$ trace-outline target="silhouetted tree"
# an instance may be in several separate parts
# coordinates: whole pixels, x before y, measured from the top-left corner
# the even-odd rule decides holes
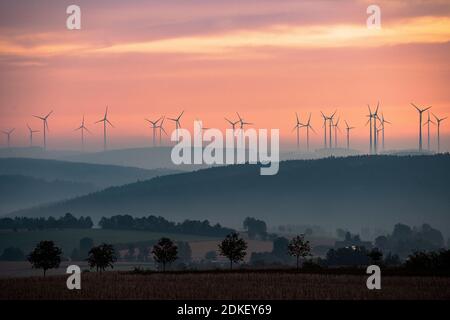
[[[329,266],[356,266],[369,265],[370,261],[367,250],[363,247],[352,246],[354,247],[347,247],[335,249],[330,249],[327,253],[327,257],[326,261]]]
[[[310,242],[306,240],[305,239],[303,234],[292,238],[288,245],[288,251],[289,255],[297,257],[296,258],[296,263],[297,271],[299,268],[299,259],[300,257],[304,258],[311,255],[311,251]]]
[[[61,260],[62,250],[58,247],[56,247],[53,241],[42,241],[37,244],[35,249],[31,252],[27,258],[30,263],[31,263],[33,268],[39,269],[43,269],[44,278],[47,270],[54,268],[58,268],[60,264]]]
[[[248,217],[244,220],[243,225],[244,229],[246,229],[248,233],[248,235],[250,239],[254,239],[256,235],[257,236],[260,236],[263,240],[266,238],[267,234],[267,226],[265,222],[251,217]]]
[[[367,254],[370,259],[372,264],[377,264],[377,265],[381,262],[383,255],[383,254],[379,249],[375,248],[374,248]]]
[[[22,261],[26,260],[25,256],[21,249],[14,247],[8,247],[10,248],[5,248],[2,255],[0,257],[0,261]]]
[[[116,254],[113,245],[103,243],[101,245],[94,247],[89,251],[89,255],[87,260],[90,268],[96,268],[97,272],[102,271],[109,267],[113,268],[113,263],[117,261]]]
[[[230,271],[232,268],[234,263],[238,263],[236,262],[242,261],[246,254],[247,244],[237,233],[234,232],[228,235],[227,235],[225,239],[218,245],[220,254],[224,256],[230,260]]]
[[[155,261],[161,264],[164,272],[166,267],[166,264],[172,262],[176,260],[178,256],[178,249],[174,242],[168,238],[161,238],[153,247],[152,253]]]

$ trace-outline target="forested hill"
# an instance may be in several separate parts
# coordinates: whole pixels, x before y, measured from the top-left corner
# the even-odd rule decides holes
[[[281,162],[278,176],[259,176],[259,166],[246,165],[219,167],[179,174],[159,177],[149,180],[112,188],[68,201],[43,207],[15,212],[16,215],[39,216],[60,215],[66,211],[78,216],[89,215],[95,218],[120,214],[131,214],[136,216],[152,214],[160,215],[168,219],[208,219],[213,222],[217,221],[225,225],[238,226],[246,216],[252,216],[266,220],[270,224],[316,224],[333,227],[358,228],[362,226],[388,228],[398,222],[416,225],[426,222],[438,226],[447,234],[450,230],[450,155],[429,156],[359,156],[343,158],[329,158],[317,160],[301,160]]]
[[[149,179],[153,177],[177,172],[176,170],[162,169],[149,170],[137,168],[112,165],[104,165],[64,161],[43,159],[21,158],[0,158],[0,175],[20,175],[43,179],[47,181],[60,180],[75,182],[89,183],[99,188],[103,188],[118,185]]]

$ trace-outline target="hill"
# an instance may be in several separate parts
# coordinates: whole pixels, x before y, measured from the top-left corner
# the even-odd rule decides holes
[[[400,222],[417,225],[427,222],[448,234],[450,230],[450,154],[431,156],[360,156],[341,158],[330,158],[315,160],[281,161],[279,173],[274,176],[259,176],[259,165],[241,165],[211,168],[192,172],[160,177],[120,187],[114,187],[92,194],[48,206],[18,211],[14,215],[40,216],[59,215],[65,212],[71,212],[75,215],[90,215],[94,220],[104,216],[129,213],[133,215],[156,214],[171,220],[205,219],[234,227],[239,226],[247,215],[265,219],[269,224],[313,224],[331,228],[342,227],[359,231],[362,227],[391,229],[393,224]]]
[[[117,185],[121,185],[151,178],[162,175],[179,172],[174,170],[164,169],[147,170],[138,168],[118,166],[114,165],[103,165],[44,159],[18,158],[0,158],[0,175],[22,175],[50,181],[55,180],[64,180],[74,182],[88,183],[93,185],[98,189]]]
[[[18,175],[0,175],[0,214],[4,214],[8,212],[58,200],[71,198],[92,192],[97,189],[90,183],[71,182],[58,180],[52,181],[46,181],[42,179]]]

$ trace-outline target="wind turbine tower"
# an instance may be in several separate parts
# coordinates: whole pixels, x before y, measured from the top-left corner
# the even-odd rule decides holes
[[[346,125],[347,141],[347,149],[350,149],[350,130],[354,129],[356,127],[350,127],[347,122],[347,121],[344,120]]]
[[[414,104],[412,102],[411,104],[419,113],[419,150],[421,153],[422,149],[422,116],[423,112],[428,110],[432,107],[431,106],[423,109],[421,109]]]
[[[311,125],[311,114],[310,112],[309,117],[307,123],[303,125],[302,123],[303,128],[304,127],[306,127],[307,139],[306,137],[307,143],[307,151],[309,151],[309,129],[310,129],[315,133],[316,133],[315,131]]]
[[[29,130],[30,136],[29,134],[30,140],[30,147],[34,146],[33,145],[33,135],[34,133],[38,133],[40,131],[38,130],[33,130],[27,123],[27,126]]]
[[[151,126],[153,133],[152,132],[153,147],[155,147],[156,143],[156,130],[158,127],[158,122],[162,119],[161,117],[155,121],[150,120],[148,119],[144,119],[151,124]]]
[[[90,132],[86,126],[85,125],[85,119],[83,114],[82,122],[80,126],[81,127],[76,128],[75,131],[81,130],[81,141],[82,151],[86,150],[85,149],[84,138],[84,130],[85,130],[90,133]]]
[[[446,119],[448,118],[446,117],[442,118],[438,118],[437,116],[433,114],[434,118],[435,117],[437,124],[437,141],[438,149],[438,153],[440,153],[440,123]]]
[[[54,111],[50,111],[46,116],[33,116],[43,121],[43,136],[44,146],[44,150],[46,150],[46,131],[49,130],[48,123],[47,121],[49,117],[53,112]]]
[[[430,123],[431,123],[435,125],[437,124],[431,120],[430,117],[430,113],[428,110],[428,118],[424,125],[427,125],[427,150],[430,151],[431,151],[430,144]]]
[[[167,118],[170,120],[175,122],[176,132],[176,139],[178,143],[179,141],[178,131],[181,127],[181,125],[180,120],[183,114],[184,114],[184,109],[181,114],[176,118]]]
[[[96,122],[94,123],[98,123],[103,122],[104,130],[104,151],[108,150],[107,149],[107,124],[114,128],[113,124],[109,121],[107,117],[108,115],[108,107],[107,105],[105,113],[104,118],[99,120]]]
[[[15,128],[12,129],[8,131],[2,131],[2,133],[4,133],[7,137],[7,145],[9,149],[10,147],[10,138],[12,133],[14,132]]]

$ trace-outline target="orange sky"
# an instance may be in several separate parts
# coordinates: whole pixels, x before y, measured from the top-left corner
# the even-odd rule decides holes
[[[0,3],[0,129],[17,128],[12,140],[14,145],[24,146],[28,143],[26,123],[39,130],[42,124],[31,116],[55,110],[49,121],[50,129],[48,144],[50,148],[79,148],[79,135],[73,131],[85,114],[86,124],[93,134],[87,138],[89,148],[94,150],[102,147],[102,127],[92,123],[101,118],[106,105],[110,105],[110,119],[116,128],[109,130],[111,147],[149,146],[151,132],[143,118],[157,118],[161,115],[174,116],[182,110],[187,110],[181,124],[191,130],[194,118],[202,118],[206,127],[226,128],[223,116],[234,118],[236,111],[260,128],[279,128],[284,143],[294,143],[295,111],[304,119],[312,111],[312,124],[319,135],[311,137],[314,147],[321,147],[322,137],[320,110],[328,113],[337,109],[340,117],[357,127],[353,132],[355,147],[367,148],[368,128],[364,127],[368,103],[374,105],[379,99],[385,117],[394,124],[386,131],[388,148],[416,147],[418,116],[409,103],[432,106],[433,112],[440,116],[450,115],[449,65],[450,59],[450,5],[444,0],[418,1],[377,1],[382,11],[382,30],[369,30],[365,26],[367,1],[359,0],[329,1],[232,0],[126,1],[75,1],[82,9],[82,31],[68,31],[65,27],[65,8],[74,1],[7,1]],[[450,123],[442,122],[442,143],[448,150],[450,142]],[[166,131],[173,130],[173,125],[168,123]],[[2,135],[0,144],[6,144]]]

